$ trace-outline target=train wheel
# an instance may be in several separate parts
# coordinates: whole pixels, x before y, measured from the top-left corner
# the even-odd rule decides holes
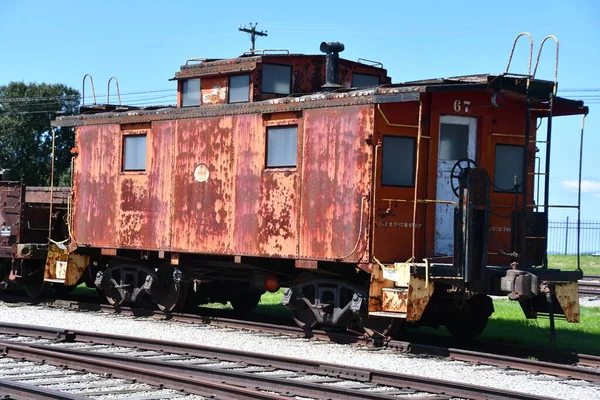
[[[392,337],[399,331],[403,324],[404,320],[397,318],[388,318],[368,317],[364,317],[360,319],[362,328],[367,336],[374,339],[384,337]]]
[[[459,340],[469,340],[474,338],[482,333],[486,326],[490,315],[493,313],[493,304],[491,298],[485,295],[477,295],[468,300],[467,305],[463,311],[462,317],[447,321],[445,325],[450,334],[455,338]]]
[[[22,279],[23,287],[25,291],[29,297],[36,298],[40,296],[44,291],[46,287],[44,280],[44,276],[45,262],[27,261],[23,266],[23,277]]]
[[[301,328],[305,330],[311,330],[318,326],[318,321],[314,313],[310,307],[302,300],[303,305],[299,308],[292,311],[294,322]],[[314,274],[306,272],[298,276],[294,282],[293,286],[299,285],[308,282],[315,279]],[[309,293],[309,297],[315,298],[316,293]],[[303,299],[306,295],[306,293],[301,293]]]
[[[163,294],[158,301],[157,305],[162,312],[175,312],[179,311],[184,307],[188,293],[188,282],[182,280],[178,283],[175,283],[173,277],[173,270],[166,268],[159,268],[158,273],[159,282],[164,288]]]
[[[111,288],[106,290],[102,291],[108,303],[113,306],[118,306],[122,305],[125,301],[125,299],[121,291],[114,287]]]
[[[236,311],[243,312],[249,312],[255,309],[259,303],[261,298],[261,294],[252,292],[246,292],[248,293],[243,293],[229,300],[231,304]]]

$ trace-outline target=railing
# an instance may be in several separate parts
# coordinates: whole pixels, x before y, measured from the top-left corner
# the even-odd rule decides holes
[[[548,254],[577,254],[577,219],[569,219],[568,217],[562,221],[549,221],[548,232]],[[580,238],[581,244],[580,250],[581,254],[587,254],[600,253],[600,221],[581,221],[581,234]]]

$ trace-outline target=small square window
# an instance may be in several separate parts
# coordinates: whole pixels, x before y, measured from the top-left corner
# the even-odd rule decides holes
[[[128,135],[124,137],[123,158],[123,171],[145,171],[146,167],[146,135]]]
[[[380,77],[376,75],[365,74],[357,73],[352,73],[352,87],[357,88],[371,87],[375,86],[379,86],[380,82]]]
[[[190,79],[182,81],[182,88],[181,105],[182,107],[193,106],[197,106],[201,104],[200,100],[201,86],[201,82],[199,78],[195,79]]]
[[[244,74],[246,75],[230,76],[229,81],[229,103],[248,102],[249,100],[249,74]]]
[[[267,148],[266,167],[268,168],[283,167],[295,167],[297,163],[297,126],[274,126],[272,127],[267,127]]]
[[[440,128],[439,160],[460,160],[468,157],[469,125],[456,124],[450,123],[441,123]]]
[[[522,146],[497,144],[495,151],[495,164],[494,183],[496,192],[515,192],[515,186],[517,186],[517,193],[522,193],[522,185],[524,148]]]
[[[292,70],[292,66],[269,64],[263,64],[262,73],[262,93],[287,95],[291,93]]]
[[[415,138],[410,137],[388,136],[383,136],[382,177],[381,184],[385,186],[410,187],[414,186],[415,170]]]

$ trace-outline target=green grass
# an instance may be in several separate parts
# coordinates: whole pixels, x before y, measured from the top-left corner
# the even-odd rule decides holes
[[[577,257],[573,255],[548,255],[548,264],[550,268],[558,268],[564,270],[575,270],[577,267]],[[600,256],[582,255],[580,257],[580,264],[581,268],[585,274],[600,274]]]
[[[540,318],[532,320],[527,320],[517,302],[501,299],[494,299],[495,312],[491,317],[485,330],[480,337],[483,340],[513,343],[517,343],[532,347],[546,347],[573,352],[600,355],[600,343],[598,339],[600,335],[600,307],[581,307],[581,314],[580,323],[569,323],[564,320],[556,320],[556,346],[550,343],[549,319],[545,318]]]

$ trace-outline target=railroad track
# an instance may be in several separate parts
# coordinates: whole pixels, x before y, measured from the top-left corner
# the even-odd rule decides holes
[[[155,392],[143,398],[189,398],[194,395],[231,399],[280,399],[286,397],[345,399],[397,399],[402,396],[442,400],[455,398],[478,399],[548,399],[540,396],[460,383],[375,370],[367,370],[306,360],[180,343],[88,332],[9,324],[1,324],[0,329],[0,347],[4,356],[0,361],[0,365],[11,365],[10,369],[0,369],[0,388],[7,394],[19,393],[26,389],[32,393],[38,388],[42,397],[23,397],[28,398],[53,398],[76,399],[91,398],[108,394],[112,389],[117,394],[131,393],[135,390],[162,390],[167,397]],[[101,385],[98,376],[93,374],[110,374],[109,380],[117,380],[106,385],[101,392],[97,388]],[[70,381],[58,381],[57,371],[52,366],[66,366],[74,371],[62,372],[61,377]],[[124,388],[122,380],[145,387],[141,388]],[[32,367],[32,363],[51,371],[49,376]],[[31,384],[42,379],[51,384]],[[32,373],[28,375],[22,372],[25,367]],[[83,376],[92,375],[93,379],[88,380]],[[72,382],[77,382],[77,387],[73,389]],[[20,367],[18,362],[29,364]],[[85,369],[86,373],[75,371]]]
[[[413,354],[435,356],[478,364],[484,364],[536,373],[542,373],[567,378],[580,379],[600,384],[600,357],[540,348],[527,348],[509,344],[474,341],[465,348],[452,347],[452,343],[439,345],[424,344],[421,337],[418,342],[413,341],[391,340],[382,337],[380,341],[351,332],[316,330],[306,331],[294,326],[252,321],[214,316],[174,313],[165,313],[155,310],[138,309],[125,307],[115,309],[112,305],[58,300],[41,300],[33,300],[38,304],[46,304],[62,308],[99,311],[107,313],[153,318],[162,320],[166,319],[182,323],[210,325],[220,327],[237,329],[318,340],[332,341],[338,343],[377,346],[382,346]],[[426,338],[425,342],[439,340]],[[31,299],[21,299],[26,301]]]
[[[579,290],[580,295],[589,296],[600,296],[600,275],[585,275],[582,280],[578,282]]]

